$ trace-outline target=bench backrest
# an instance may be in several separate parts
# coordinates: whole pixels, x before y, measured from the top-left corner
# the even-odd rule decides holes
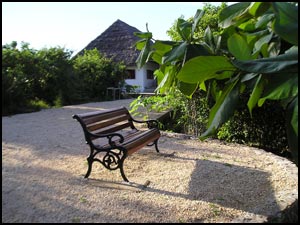
[[[88,131],[95,134],[105,134],[112,133],[131,127],[129,128],[135,129],[134,125],[132,121],[132,118],[128,110],[124,107],[118,107],[120,108],[115,108],[107,110],[93,112],[89,112],[80,114],[73,115],[73,118],[78,120],[85,131]],[[88,138],[86,135],[86,139]],[[94,139],[96,138],[92,138],[90,139]]]

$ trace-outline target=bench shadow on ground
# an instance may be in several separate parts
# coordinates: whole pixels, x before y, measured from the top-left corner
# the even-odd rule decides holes
[[[2,185],[2,223],[66,223],[93,222],[97,221],[99,223],[107,222],[107,223],[124,221],[127,222],[133,222],[116,214],[113,217],[96,208],[86,208],[78,207],[78,204],[89,205],[89,203],[81,201],[85,195],[85,190],[79,189],[83,192],[73,192],[68,189],[63,189],[57,185],[51,186],[39,180],[31,168],[27,168],[25,172],[18,173],[11,181],[8,186],[5,182]],[[72,190],[74,187],[81,188],[85,181],[82,180],[70,173],[48,168],[44,168],[41,166],[35,167],[41,172],[40,176],[47,176],[50,181],[58,178],[56,177],[64,177]],[[23,167],[7,166],[5,170],[12,170],[10,169],[24,171]],[[32,186],[34,186],[34,191],[32,191]],[[119,202],[121,206],[123,202]]]
[[[188,185],[188,193],[183,193],[171,191],[164,189],[155,188],[155,186],[150,183],[155,181],[149,181],[150,184],[146,183],[125,182],[121,181],[119,182],[88,178],[88,184],[98,187],[108,189],[116,189],[124,191],[143,192],[149,192],[175,197],[187,199],[193,201],[204,201],[213,204],[219,205],[223,207],[236,209],[251,213],[268,216],[270,212],[279,212],[280,209],[274,196],[274,191],[270,182],[269,181],[271,174],[258,169],[254,169],[249,167],[235,165],[208,160],[203,160],[185,157],[181,157],[173,154],[166,154],[166,157],[170,157],[173,160],[181,160],[183,164],[188,161],[195,161],[195,168],[191,174],[190,181]]]

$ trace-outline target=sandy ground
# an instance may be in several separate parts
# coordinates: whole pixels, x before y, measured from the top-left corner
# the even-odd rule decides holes
[[[146,147],[126,159],[124,165],[125,174],[131,182],[123,182],[119,170],[109,171],[99,164],[95,164],[89,179],[83,179],[87,169],[86,158],[89,152],[88,146],[84,142],[83,132],[78,122],[72,119],[73,114],[116,107],[123,105],[128,107],[130,100],[91,103],[44,110],[39,112],[2,117],[2,222],[50,223],[85,222],[107,222],[111,223],[132,222],[249,222],[253,221],[262,222],[269,216],[279,212],[298,198],[298,168],[288,160],[255,148],[209,140],[203,142],[180,135],[165,132],[159,141],[160,154],[156,153],[154,147]]]

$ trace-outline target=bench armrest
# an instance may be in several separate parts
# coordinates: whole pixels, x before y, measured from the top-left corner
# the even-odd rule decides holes
[[[108,141],[111,146],[115,146],[115,141],[112,140],[113,137],[118,137],[121,139],[117,141],[121,143],[125,142],[124,141],[124,137],[120,134],[119,133],[115,133],[99,134],[94,134],[90,132],[87,133],[92,137],[97,138],[106,138],[104,137],[108,138]]]
[[[149,129],[154,128],[158,128],[158,124],[159,124],[157,120],[152,119],[150,120],[146,120],[142,121],[138,120],[132,118],[133,121],[139,123],[147,123],[147,125]]]

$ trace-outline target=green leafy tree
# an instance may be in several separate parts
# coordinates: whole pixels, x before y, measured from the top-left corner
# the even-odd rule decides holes
[[[29,100],[33,98],[29,80],[27,74],[35,73],[35,65],[34,67],[36,61],[35,56],[36,51],[34,49],[30,49],[28,43],[21,43],[20,51],[17,47],[17,42],[13,41],[11,44],[7,44],[2,47],[2,113],[6,114],[15,111],[19,111],[23,108],[28,104]]]
[[[83,55],[77,56],[74,60],[73,65],[76,75],[80,81],[83,98],[86,96],[85,98],[92,100],[104,100],[106,95],[106,87],[115,87],[124,79],[123,76],[125,72],[125,66],[120,63],[114,63],[112,60],[105,57],[96,49],[91,50],[85,50]]]
[[[72,65],[70,59],[73,52],[56,46],[55,48],[43,49],[37,51],[36,56],[37,62],[36,66],[38,71],[34,74],[29,74],[30,80],[33,86],[32,88],[33,92],[37,98],[44,100],[51,105],[55,105],[55,100],[60,99],[62,105],[67,104],[72,102],[73,92],[77,89],[75,89],[72,76]]]
[[[17,42],[12,42],[11,44],[7,44],[2,47],[2,114],[15,113],[36,110],[34,106],[32,110],[32,103],[36,103],[39,102],[45,105],[54,105],[59,101],[60,105],[74,102],[75,99],[74,92],[76,92],[76,83],[72,71],[72,66],[70,58],[72,53],[71,51],[59,47],[47,49],[37,50],[30,48],[28,43],[22,42],[19,50],[17,47]]]
[[[222,33],[214,35],[209,26],[205,29],[203,41],[198,42],[195,32],[204,14],[202,10],[197,11],[191,23],[180,18],[177,22],[176,28],[182,42],[153,40],[151,31],[135,34],[142,39],[135,45],[141,52],[136,65],[141,66],[150,59],[160,64],[160,68],[155,73],[159,84],[158,91],[165,94],[171,86],[176,86],[186,95],[191,97],[196,90],[201,89],[207,91],[214,100],[214,104],[210,111],[207,130],[200,136],[202,140],[215,134],[218,129],[232,116],[239,103],[241,94],[248,95],[247,107],[251,115],[254,107],[260,107],[267,101],[271,100],[280,101],[286,112],[288,142],[296,163],[298,163],[298,5],[285,2],[242,2],[225,7],[219,14],[219,27],[223,29]],[[153,46],[149,43],[154,41]]]
[[[197,40],[203,40],[205,31],[208,26],[209,26],[211,30],[214,34],[217,34],[223,29],[218,26],[218,20],[219,14],[227,5],[227,4],[223,2],[220,6],[215,6],[209,3],[204,3],[204,5],[203,10],[204,14],[198,24],[194,33],[194,39]],[[174,22],[172,26],[167,32],[168,36],[170,37],[172,41],[182,41],[182,39],[180,35],[177,30],[177,23],[184,19],[184,16],[181,16],[179,19]],[[192,24],[193,22],[193,16],[186,21]]]

